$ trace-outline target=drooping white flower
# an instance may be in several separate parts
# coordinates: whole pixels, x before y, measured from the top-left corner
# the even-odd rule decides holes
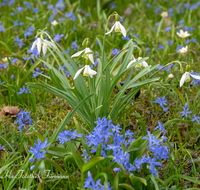
[[[181,88],[184,83],[185,82],[189,82],[190,80],[190,76],[194,78],[195,79],[200,80],[200,76],[194,75],[189,72],[185,72],[182,76],[180,82],[180,86]]]
[[[118,21],[116,21],[114,25],[112,27],[110,31],[105,34],[105,35],[109,34],[114,30],[116,32],[121,32],[124,37],[126,37],[126,31],[123,25]]]
[[[183,54],[187,53],[188,49],[188,46],[184,47],[183,47],[177,50],[179,51],[176,52]]]
[[[39,53],[40,55],[41,49],[41,47],[44,55],[45,55],[47,51],[47,47],[55,48],[55,45],[51,42],[45,39],[44,40],[41,36],[41,38],[37,38],[34,42],[31,48],[32,51],[37,45],[38,54]]]
[[[55,26],[59,23],[55,20],[51,22],[52,27],[53,26]]]
[[[85,66],[77,71],[74,77],[74,80],[79,76],[83,69],[84,69],[83,76],[88,76],[89,75],[92,79],[93,75],[96,75],[97,73],[97,72],[91,69],[89,65],[85,65]]]
[[[132,54],[131,59],[132,59],[127,66],[127,68],[131,66],[131,64],[142,59],[142,57],[138,57],[136,60]],[[145,61],[143,61],[139,63],[134,67],[138,68],[143,67],[141,66],[146,67],[148,66],[148,63]]]
[[[189,31],[185,31],[185,33],[181,28],[180,32],[177,32],[177,35],[182,38],[186,38],[187,37],[191,35],[187,32]]]
[[[168,12],[163,12],[162,11],[161,16],[164,18],[168,17]]]
[[[131,64],[137,61],[134,56],[135,55],[131,55],[130,61],[131,60],[128,64],[127,67],[128,69],[131,65]]]
[[[90,48],[86,47],[84,50],[80,51],[79,51],[71,56],[71,58],[77,57],[81,55],[82,54],[84,54],[83,57],[88,58],[89,58],[90,61],[94,64],[93,52]]]

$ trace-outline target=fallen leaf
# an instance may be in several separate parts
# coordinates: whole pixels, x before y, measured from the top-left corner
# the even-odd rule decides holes
[[[20,110],[17,106],[7,106],[3,108],[0,113],[0,118],[6,116],[10,115],[12,117],[16,117]]]

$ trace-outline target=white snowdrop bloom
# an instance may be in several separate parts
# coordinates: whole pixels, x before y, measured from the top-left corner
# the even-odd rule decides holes
[[[38,38],[34,41],[34,42],[31,48],[32,51],[37,45],[38,54],[39,53],[40,55],[41,49],[42,47],[42,51],[44,55],[45,55],[47,51],[47,47],[56,48],[54,44],[51,42],[47,40],[42,38],[42,37]]]
[[[114,30],[116,32],[121,32],[124,37],[126,37],[126,31],[123,25],[118,21],[116,21],[115,24],[114,24],[109,32],[105,33],[105,35],[109,34]]]
[[[190,76],[194,78],[195,79],[200,80],[200,76],[194,75],[189,72],[185,72],[182,76],[180,82],[180,86],[181,88],[184,83],[185,82],[189,82],[190,80]]]
[[[91,69],[89,65],[85,65],[85,66],[77,71],[74,77],[74,80],[79,76],[83,69],[84,69],[83,76],[90,76],[92,79],[93,75],[96,75],[97,73],[97,72]]]
[[[89,58],[90,61],[94,64],[93,52],[90,48],[86,47],[84,50],[80,51],[79,51],[71,56],[71,58],[77,57],[81,55],[82,54],[84,54],[83,57],[88,58]]]

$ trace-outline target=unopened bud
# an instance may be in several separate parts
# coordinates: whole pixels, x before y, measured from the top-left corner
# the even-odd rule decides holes
[[[169,74],[168,77],[170,79],[174,78],[174,75],[173,74]]]

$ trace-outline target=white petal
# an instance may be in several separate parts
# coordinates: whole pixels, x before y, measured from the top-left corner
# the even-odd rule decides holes
[[[37,43],[38,39],[36,40],[35,40],[31,48],[32,51],[35,47]]]
[[[115,27],[116,23],[112,26],[112,27],[110,31],[104,34],[106,35],[111,33]]]
[[[76,79],[85,67],[85,65],[83,68],[79,69],[76,73],[74,77],[74,81]]]
[[[187,72],[183,74],[180,81],[180,86],[181,88],[184,83],[186,79],[186,76]]]
[[[191,74],[190,74],[192,77],[198,80],[200,80],[200,76],[195,75]]]
[[[72,55],[71,58],[80,56],[85,50],[81,50],[83,51],[80,51]]]
[[[123,25],[119,22],[120,29],[122,34],[123,34],[124,37],[126,37],[126,31]]]
[[[37,48],[39,55],[41,51],[42,40],[40,39],[42,38],[38,38],[37,43]]]
[[[97,72],[91,69],[89,65],[86,65],[88,74],[92,79],[93,75],[96,75],[97,73]],[[85,72],[85,71],[84,70],[84,72]]]
[[[47,46],[44,44],[43,43],[42,49],[44,56],[46,54],[47,50]]]
[[[88,57],[90,61],[94,64],[94,61],[93,54],[89,54]]]
[[[132,64],[132,63],[136,62],[136,59],[135,59],[131,61],[130,61],[127,66],[128,69]]]
[[[93,52],[90,48],[86,47],[84,51],[85,51],[85,54],[89,53],[93,53]]]
[[[177,33],[177,34],[180,38],[181,34],[178,32]]]
[[[148,63],[145,61],[143,61],[142,64],[144,67],[148,67]]]

